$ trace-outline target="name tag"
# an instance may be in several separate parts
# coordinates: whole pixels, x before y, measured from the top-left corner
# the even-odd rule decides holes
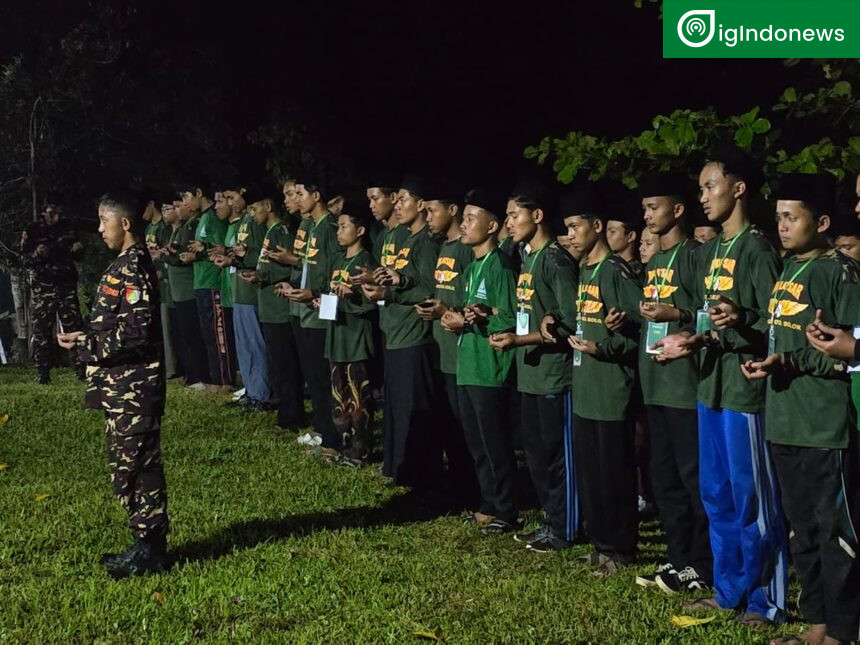
[[[231,274],[235,274],[236,272],[237,271],[235,266],[229,266],[229,271],[227,271]]]
[[[775,350],[775,330],[773,325],[769,325],[768,332],[768,350],[767,355],[769,356],[776,353]]]
[[[696,333],[698,334],[707,333],[713,329],[712,321],[708,312],[706,309],[699,309],[696,313]]]
[[[300,289],[304,290],[307,288],[308,272],[308,264],[303,264],[301,277],[300,282]]]
[[[319,320],[335,321],[337,316],[337,309],[338,297],[333,294],[321,294],[320,299]]]
[[[518,311],[516,314],[516,336],[524,336],[529,334],[529,314],[524,311]]]
[[[646,331],[646,346],[645,351],[649,354],[659,354],[663,352],[663,347],[652,349],[652,345],[666,337],[668,333],[668,322],[659,323],[653,322],[649,322]]]
[[[386,303],[386,301],[384,300],[380,300],[376,301],[377,306],[382,307],[384,307]]]
[[[582,353],[578,350],[574,350],[573,355],[572,363],[574,367],[581,366],[582,362]],[[576,338],[583,339],[583,329],[581,323],[577,323],[575,334]]]

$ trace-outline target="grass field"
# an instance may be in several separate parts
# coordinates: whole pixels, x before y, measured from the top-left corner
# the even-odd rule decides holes
[[[32,371],[0,367],[0,413],[11,417],[0,429],[0,633],[0,643],[78,642],[83,643],[193,642],[416,643],[439,639],[447,643],[551,643],[766,642],[771,631],[750,632],[722,614],[709,624],[682,629],[671,624],[680,601],[635,587],[634,574],[651,568],[663,547],[655,530],[643,533],[642,564],[607,580],[598,580],[572,564],[573,557],[588,550],[583,544],[564,554],[540,555],[528,552],[507,536],[485,538],[453,516],[418,522],[403,519],[402,490],[387,485],[372,469],[356,471],[323,463],[303,453],[291,438],[273,431],[273,414],[248,415],[223,409],[219,397],[171,388],[162,437],[172,523],[169,546],[180,559],[168,574],[111,582],[98,563],[100,554],[127,545],[124,514],[111,495],[103,443],[102,414],[82,409],[83,386],[67,370],[55,371],[52,387],[36,386]]]

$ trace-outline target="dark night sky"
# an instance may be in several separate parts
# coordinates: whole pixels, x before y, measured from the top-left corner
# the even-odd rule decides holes
[[[199,75],[230,104],[223,115],[237,141],[258,126],[291,115],[308,124],[314,136],[331,150],[340,150],[361,169],[389,165],[398,170],[452,169],[455,173],[509,174],[522,164],[522,149],[545,135],[576,129],[619,137],[643,130],[653,115],[681,107],[702,108],[712,104],[727,115],[744,111],[757,103],[774,101],[787,83],[780,61],[664,61],[661,56],[661,24],[653,4],[637,11],[630,0],[548,2],[520,0],[437,2],[326,1],[205,3],[195,0],[141,2],[132,37],[138,52],[158,50],[185,66],[182,73]],[[70,5],[57,5],[64,8],[45,20],[62,20]],[[262,161],[252,153],[254,166]]]

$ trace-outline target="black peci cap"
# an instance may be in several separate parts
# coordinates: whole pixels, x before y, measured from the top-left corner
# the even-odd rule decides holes
[[[802,201],[811,209],[822,214],[832,214],[835,207],[836,178],[828,173],[807,174],[801,173],[791,173],[779,176],[779,186],[774,192],[774,199],[779,200],[791,200]]]

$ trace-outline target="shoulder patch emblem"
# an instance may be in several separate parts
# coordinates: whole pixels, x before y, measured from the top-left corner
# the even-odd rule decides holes
[[[125,298],[128,303],[132,305],[136,304],[140,300],[141,296],[141,292],[139,288],[135,287],[126,287],[124,292]]]

